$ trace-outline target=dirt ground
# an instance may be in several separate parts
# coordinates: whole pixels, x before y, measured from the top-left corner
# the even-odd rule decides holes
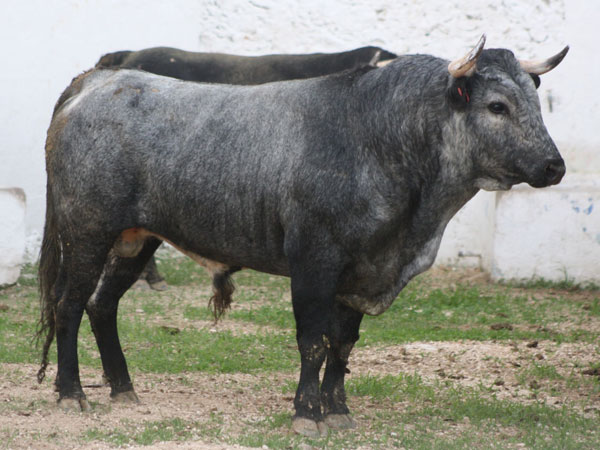
[[[109,399],[109,388],[101,385],[98,369],[82,368],[82,381],[90,402],[96,405],[91,413],[65,414],[54,405],[58,394],[53,393],[49,381],[39,386],[35,380],[38,365],[0,364],[0,447],[47,449],[84,448],[97,449],[111,448],[110,444],[97,441],[86,443],[80,439],[85,430],[108,430],[127,427],[142,427],[144,423],[174,418],[202,424],[217,413],[223,420],[223,435],[240,435],[242,425],[259,421],[266,416],[281,413],[293,413],[293,393],[286,393],[285,387],[296,381],[296,373],[254,374],[217,374],[187,373],[178,375],[134,373],[134,384],[141,401],[139,405],[113,403]],[[515,400],[524,403],[542,400],[547,404],[559,407],[565,403],[581,405],[581,413],[587,417],[600,417],[600,394],[585,383],[565,385],[575,372],[580,375],[582,368],[598,362],[597,346],[584,343],[556,343],[548,341],[517,342],[497,341],[462,341],[458,342],[418,342],[402,345],[355,349],[351,356],[348,379],[358,375],[419,374],[428,384],[443,380],[458,386],[473,387],[486,386],[490,396]],[[239,449],[244,447],[227,444],[217,445],[203,441],[201,435],[184,442],[165,442],[142,448],[168,449],[173,448]],[[540,381],[547,386],[523,383],[523,374],[529,368],[543,363],[552,366],[560,376]],[[358,426],[370,433],[369,423],[365,418],[365,411],[378,405],[364,397],[349,397],[349,404]],[[467,272],[459,277],[472,277],[471,282],[486,283],[485,276]],[[51,365],[47,372],[47,380],[54,380],[56,365]],[[445,282],[457,282],[456,276],[441,273],[440,277],[448,277]]]
[[[79,445],[75,438],[88,429],[108,430],[122,427],[124,421],[134,426],[149,421],[159,421],[170,418],[202,422],[214,412],[222,416],[227,433],[237,435],[236,425],[260,420],[263,416],[292,410],[293,394],[282,394],[282,386],[295,380],[295,374],[237,374],[207,375],[199,373],[177,375],[135,374],[135,384],[142,403],[138,405],[121,404],[109,402],[109,387],[86,388],[89,400],[98,404],[92,413],[66,414],[56,409],[54,402],[56,395],[49,390],[47,384],[40,386],[33,380],[38,366],[30,365],[2,364],[0,388],[0,430],[10,430],[12,441],[10,448],[36,448],[45,449],[74,448]],[[593,362],[597,355],[592,345],[539,342],[533,348],[532,343],[478,342],[421,342],[375,349],[359,348],[353,353],[350,366],[353,375],[370,374],[374,375],[406,373],[417,373],[425,380],[446,379],[459,386],[489,386],[496,397],[514,399],[524,403],[536,401],[542,395],[548,404],[562,405],[566,401],[576,401],[589,395],[585,386],[563,389],[561,380],[553,381],[561,395],[554,398],[533,387],[524,386],[516,380],[520,369],[535,361],[543,360],[555,367],[558,373],[567,377],[574,369],[574,362],[585,363]],[[242,448],[229,445],[217,445],[194,441],[185,443],[169,442],[143,448]],[[368,422],[361,422],[361,409],[373,407],[364,399],[350,397],[350,406],[360,427],[368,428]],[[587,399],[584,415],[597,418],[600,411],[600,395]],[[83,367],[82,384],[92,385],[100,383],[99,373]],[[108,443],[92,443],[85,447],[96,449],[111,448]],[[48,379],[54,379],[55,366],[48,370]],[[256,390],[256,385],[271,387]]]

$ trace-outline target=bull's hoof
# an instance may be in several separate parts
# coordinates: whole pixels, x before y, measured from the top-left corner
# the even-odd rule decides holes
[[[142,290],[146,291],[151,289],[150,285],[149,284],[146,280],[142,279],[138,279],[131,287],[131,289],[138,290]]]
[[[82,412],[87,412],[91,410],[91,408],[88,402],[85,398],[78,399],[72,398],[63,398],[58,400],[58,407],[63,411],[67,413]]]
[[[111,401],[115,402],[116,403],[132,403],[137,404],[141,403],[138,397],[135,392],[133,390],[129,391],[121,392],[111,396]]]
[[[356,424],[349,414],[330,414],[325,416],[325,422],[330,428],[339,430],[348,429],[352,429],[356,427]]]
[[[295,417],[292,421],[292,430],[296,433],[307,437],[314,438],[325,437],[328,433],[328,426],[323,422],[317,422],[313,420],[303,417]]]
[[[168,284],[163,280],[155,282],[149,282],[149,285],[151,289],[158,291],[166,291],[168,288]]]

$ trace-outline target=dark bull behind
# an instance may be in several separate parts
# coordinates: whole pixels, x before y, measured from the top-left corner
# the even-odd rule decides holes
[[[249,87],[190,83],[133,70],[94,70],[76,78],[58,102],[48,133],[46,149],[48,179],[46,220],[40,266],[44,332],[57,337],[59,406],[68,410],[88,407],[80,382],[77,355],[77,332],[86,302],[94,296],[90,316],[113,398],[136,401],[116,329],[116,305],[163,239],[195,258],[225,267],[244,267],[291,277],[292,299],[301,364],[293,424],[294,431],[315,436],[330,427],[343,428],[354,426],[345,401],[344,375],[363,315],[383,313],[408,281],[433,263],[446,223],[480,189],[507,189],[522,181],[539,188],[561,182],[565,166],[543,123],[535,87],[540,75],[558,64],[567,50],[544,62],[519,62],[508,49],[483,50],[483,40],[464,58],[452,62],[426,55],[403,55],[383,68],[367,68],[319,78]],[[326,368],[320,385],[319,370],[325,362]]]
[[[139,69],[149,72],[189,81],[198,81],[227,84],[252,85],[276,81],[311,78],[362,66],[372,61],[387,61],[398,56],[380,47],[369,46],[342,52],[332,53],[290,54],[278,54],[255,56],[246,56],[218,53],[191,52],[167,47],[157,47],[134,51],[121,51],[103,55],[97,63],[97,67],[114,67]]]

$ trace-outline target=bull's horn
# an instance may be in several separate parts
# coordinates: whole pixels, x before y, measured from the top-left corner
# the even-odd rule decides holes
[[[394,61],[394,59],[390,59],[388,60],[380,61],[376,63],[376,66],[379,67],[383,67]]]
[[[381,55],[381,50],[377,50],[376,52],[369,62],[369,66],[376,67],[379,62]]]
[[[520,65],[523,70],[531,74],[541,75],[548,72],[557,66],[563,59],[569,50],[569,46],[566,46],[562,51],[555,55],[547,59],[543,60],[537,60],[533,61],[527,60],[519,60]]]
[[[483,34],[477,44],[468,54],[461,58],[453,61],[448,66],[448,72],[455,78],[459,78],[465,76],[469,77],[475,72],[477,59],[481,53],[484,47],[486,39],[485,33]]]

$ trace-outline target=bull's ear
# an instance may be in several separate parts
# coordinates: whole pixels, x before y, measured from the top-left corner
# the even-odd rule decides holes
[[[529,74],[533,80],[534,84],[536,89],[538,89],[541,83],[541,81],[540,77],[536,74],[531,73]]]
[[[467,107],[470,102],[470,87],[471,85],[469,77],[454,78],[450,77],[447,93],[450,103],[450,104],[459,109],[463,109]]]

